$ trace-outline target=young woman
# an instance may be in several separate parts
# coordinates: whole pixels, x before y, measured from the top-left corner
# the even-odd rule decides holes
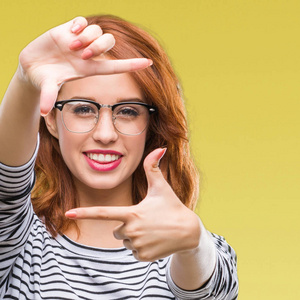
[[[113,16],[96,16],[87,18],[80,17],[50,30],[29,44],[20,54],[19,66],[9,86],[1,105],[0,116],[0,298],[5,299],[211,299],[237,299],[238,288],[235,253],[222,237],[209,233],[193,210],[198,196],[198,176],[190,154],[185,113],[178,82],[166,55],[158,43],[148,33],[125,21]]]

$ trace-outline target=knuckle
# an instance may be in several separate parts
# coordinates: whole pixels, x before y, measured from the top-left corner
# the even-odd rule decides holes
[[[132,243],[133,248],[137,250],[138,251],[142,251],[143,247],[143,244],[138,240],[133,240]]]
[[[96,217],[101,218],[107,218],[108,220],[108,216],[107,213],[106,213],[100,208],[96,208],[96,209],[95,213]]]
[[[140,261],[149,262],[154,261],[153,257],[151,253],[152,252],[150,252],[146,250],[142,250],[137,252],[138,256],[138,258]]]
[[[91,44],[92,43],[98,38],[101,36],[102,36],[102,32],[101,28],[97,25],[93,25],[95,24],[87,26],[83,31],[82,31],[78,37],[79,40],[85,45]]]
[[[91,24],[93,25],[89,25],[86,29],[86,32],[89,33],[94,34],[92,35],[98,36],[102,35],[102,29],[100,28],[101,27],[95,24]]]
[[[115,239],[120,240],[122,239],[119,231],[118,230],[114,230],[113,233],[113,237],[114,235]]]
[[[73,25],[77,25],[77,24],[83,27],[86,27],[88,23],[86,19],[87,18],[85,18],[81,16],[77,16],[79,17],[75,17],[73,20]]]
[[[91,46],[97,54],[106,52],[110,50],[115,44],[115,40],[113,36],[111,34],[111,37],[106,36],[106,34],[104,34],[95,41]]]
[[[114,38],[113,34],[109,33],[106,33],[102,36],[106,36],[104,37],[109,41],[115,42],[115,38]]]
[[[143,207],[142,207],[138,204],[134,206],[132,206],[132,209],[130,211],[131,217],[134,219],[139,220],[143,220],[145,212],[144,213]]]
[[[125,239],[124,241],[123,239],[123,243],[124,247],[128,249],[129,250],[134,250],[134,246],[131,244],[129,240]]]
[[[136,239],[139,235],[140,237],[140,229],[138,225],[134,224],[128,224],[126,230],[126,236],[130,237],[132,239]]]
[[[138,209],[138,205],[133,205],[135,206],[128,207],[127,214],[129,220],[131,220],[131,221],[140,219],[140,213]],[[130,224],[133,225],[133,223]]]
[[[76,22],[82,23],[86,23],[87,25],[87,21],[85,17],[81,16],[78,16],[73,19],[74,24]]]

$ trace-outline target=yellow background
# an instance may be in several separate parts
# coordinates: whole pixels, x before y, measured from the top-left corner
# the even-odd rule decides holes
[[[0,0],[0,58],[0,90],[1,98],[17,65],[18,53],[31,40],[48,29],[79,15],[102,13],[115,14],[148,28],[159,39],[166,49],[180,78],[185,94],[185,99],[190,122],[192,149],[198,165],[203,174],[201,200],[197,210],[209,230],[225,236],[239,256],[240,300],[289,300],[300,299],[299,281],[300,253],[299,229],[300,191],[299,187],[300,175],[300,104],[300,72],[300,1],[278,0],[229,1],[221,0],[122,0],[22,1]]]

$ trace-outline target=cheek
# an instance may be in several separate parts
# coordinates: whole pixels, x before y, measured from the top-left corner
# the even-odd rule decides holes
[[[84,162],[82,153],[80,152],[80,148],[83,143],[79,138],[75,138],[71,136],[73,134],[63,133],[60,136],[59,141],[59,145],[62,157],[67,167],[73,176],[77,178],[82,178],[83,175],[84,177],[84,168],[81,166]]]
[[[69,168],[70,170],[70,165],[74,164],[74,160],[78,159],[78,157],[76,157],[76,153],[78,153],[78,148],[79,150],[80,145],[82,145],[84,141],[82,136],[74,134],[66,130],[63,124],[59,123],[58,126],[58,140],[61,152],[62,155],[64,160]]]
[[[78,134],[75,134],[67,130],[64,125],[61,118],[61,115],[59,114],[56,119],[57,129],[59,143],[61,147],[65,149],[66,148],[68,149],[80,142],[80,137],[82,137]]]
[[[72,142],[65,136],[61,135],[59,138],[59,144],[61,152],[63,159],[70,170],[73,168],[71,167],[70,169],[70,165],[71,166],[75,164],[72,162],[74,159],[72,154],[73,152],[74,146]]]
[[[133,137],[130,138],[132,139],[130,142],[130,147],[126,148],[130,151],[131,155],[130,155],[132,160],[134,161],[134,169],[136,169],[139,164],[140,163],[144,153],[145,147],[146,138],[146,134],[143,133],[141,136]]]

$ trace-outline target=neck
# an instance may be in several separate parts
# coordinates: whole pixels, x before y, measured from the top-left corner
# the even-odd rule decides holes
[[[68,228],[64,233],[67,236],[76,242],[89,246],[104,248],[117,248],[123,246],[123,242],[115,239],[113,235],[113,230],[118,226],[122,224],[122,222],[118,221],[92,220],[85,219],[76,221],[77,229],[75,225]],[[83,185],[75,179],[74,181],[76,187],[80,207],[107,206],[128,206],[132,205],[131,178],[129,184],[124,184],[113,189],[105,190],[95,190]]]

